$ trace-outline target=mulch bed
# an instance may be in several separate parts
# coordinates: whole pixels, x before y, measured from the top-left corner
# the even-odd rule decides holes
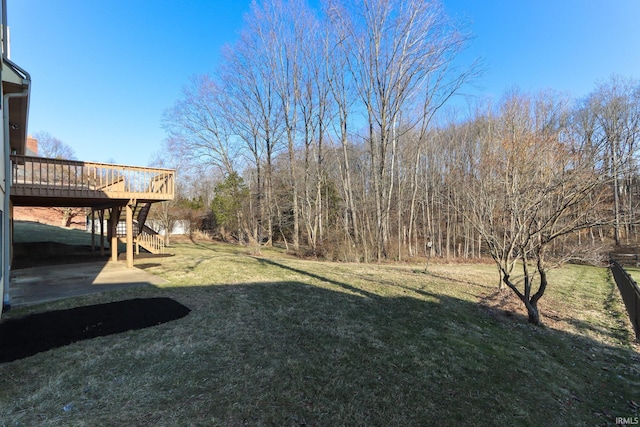
[[[133,299],[96,305],[76,307],[71,309],[52,311],[34,314],[19,318],[4,320],[0,324],[0,364],[28,357],[35,354],[83,340],[150,327],[182,318],[189,313],[190,309],[170,298],[147,298],[145,299]]]

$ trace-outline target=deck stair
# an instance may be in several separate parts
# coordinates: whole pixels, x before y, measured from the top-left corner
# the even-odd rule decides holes
[[[165,245],[163,237],[159,235],[156,231],[145,225],[142,230],[135,239],[136,245],[143,248],[149,252],[153,254],[164,254]]]
[[[164,254],[165,245],[163,237],[145,224],[147,217],[151,207],[152,203],[140,203],[136,201],[132,206],[133,216],[133,235],[138,253],[140,247],[153,254]],[[118,237],[126,237],[126,231],[125,212],[123,208],[120,216],[117,229]]]

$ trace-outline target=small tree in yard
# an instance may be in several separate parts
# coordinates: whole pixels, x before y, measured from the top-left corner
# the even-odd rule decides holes
[[[176,222],[180,219],[179,210],[176,201],[163,201],[163,202],[154,204],[150,213],[150,218],[158,222],[164,231],[164,242],[165,246],[170,245],[170,236]]]
[[[73,148],[59,139],[46,132],[39,132],[34,135],[34,137],[38,142],[38,151],[37,155],[40,157],[67,160],[75,160],[76,158]],[[83,208],[61,207],[51,208],[62,215],[62,226],[66,227],[70,227],[74,218],[85,215],[85,209]]]
[[[171,233],[175,226],[180,221],[188,221],[189,227],[189,231],[190,237],[196,227],[199,218],[203,216],[204,204],[202,197],[195,198],[191,199],[183,197],[179,197],[174,200],[154,204],[150,214],[150,218],[157,222],[164,232],[164,242],[167,247],[170,243],[170,239]]]
[[[526,307],[529,322],[537,325],[541,324],[538,302],[544,294],[548,285],[547,273],[550,268],[574,256],[580,248],[575,247],[550,261],[550,249],[555,241],[583,229],[603,223],[606,216],[604,205],[607,176],[594,169],[594,147],[588,150],[570,136],[567,125],[568,113],[560,101],[544,94],[534,98],[515,93],[506,98],[502,103],[498,117],[492,117],[491,113],[474,123],[476,130],[466,147],[471,166],[466,175],[468,183],[465,187],[466,215],[486,242],[490,253],[500,272],[501,282],[513,291]]]
[[[211,208],[215,221],[216,226],[223,239],[228,240],[232,235],[239,242],[244,241],[244,236],[248,234],[245,230],[247,228],[242,214],[243,208],[243,203],[249,198],[249,191],[242,178],[237,173],[233,172],[226,176],[226,178],[215,187],[215,195],[211,204]]]

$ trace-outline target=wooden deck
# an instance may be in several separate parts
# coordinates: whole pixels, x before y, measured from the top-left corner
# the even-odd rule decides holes
[[[175,171],[168,169],[152,168],[36,157],[20,155],[11,155],[12,179],[10,190],[10,198],[13,206],[74,207],[92,208],[92,215],[98,212],[101,219],[105,217],[105,210],[109,211],[110,222],[108,236],[111,240],[112,261],[117,262],[118,257],[117,246],[118,238],[117,227],[121,214],[125,214],[127,266],[133,268],[133,245],[138,233],[134,237],[133,222],[133,210],[140,205],[174,199]],[[101,252],[104,248],[104,235],[101,229]],[[135,243],[142,245],[147,244],[146,239]]]
[[[14,205],[35,206],[77,206],[94,207],[103,204],[110,204],[116,200],[157,201],[170,200],[174,199],[175,171],[167,169],[127,166],[90,162],[12,155],[12,174],[11,197]]]

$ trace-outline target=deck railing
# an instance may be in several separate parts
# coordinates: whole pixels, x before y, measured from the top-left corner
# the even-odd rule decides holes
[[[45,197],[89,197],[127,199],[169,200],[174,198],[175,171],[169,169],[165,169],[118,165],[102,163],[45,158],[17,155],[11,155],[12,167],[12,194],[24,196]]]

